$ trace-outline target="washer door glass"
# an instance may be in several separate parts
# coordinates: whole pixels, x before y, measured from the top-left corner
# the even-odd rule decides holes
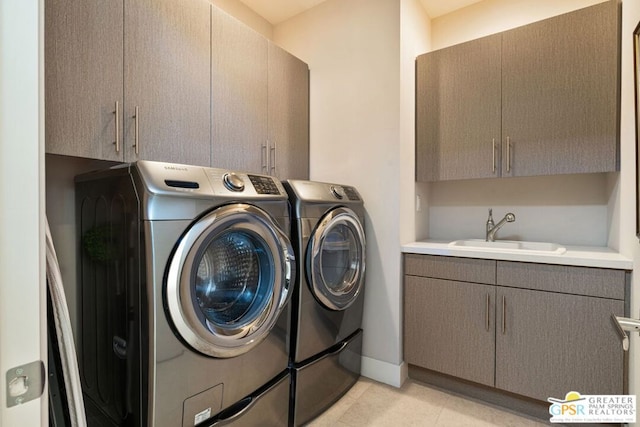
[[[263,314],[274,293],[274,264],[266,242],[259,236],[246,230],[237,229],[223,232],[214,236],[194,262],[193,295],[203,317],[203,322],[211,329],[223,333],[227,330],[233,330],[252,323]]]
[[[356,300],[364,285],[365,257],[365,240],[364,231],[360,221],[354,212],[347,208],[338,208],[331,211],[322,218],[310,239],[307,254],[307,264],[308,282],[316,299],[326,307],[333,310],[345,310]]]
[[[274,326],[282,310],[290,298],[292,287],[294,258],[289,240],[267,213],[254,206],[243,204],[233,204],[216,209],[195,223],[185,234],[179,243],[169,265],[166,283],[166,304],[173,325],[181,337],[197,351],[215,357],[233,357],[248,351],[264,339]]]

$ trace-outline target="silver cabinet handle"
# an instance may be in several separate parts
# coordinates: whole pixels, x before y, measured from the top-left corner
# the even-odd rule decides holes
[[[504,295],[502,297],[502,333],[503,335],[506,334],[506,299]]]
[[[266,142],[262,144],[261,149],[261,166],[262,170],[264,173],[268,173],[268,165],[266,161],[267,147],[267,145],[268,141],[264,141]]]
[[[276,145],[274,142],[273,144],[270,148],[270,154],[272,154],[272,156],[270,156],[270,175],[271,175],[275,176],[276,168]]]
[[[495,138],[493,138],[492,141],[492,171],[495,175],[496,169],[496,154],[495,156],[496,151]]]
[[[511,159],[512,153],[511,155],[512,144],[510,140],[510,137],[507,137],[508,142],[507,145],[507,152],[508,156],[507,159],[508,163],[507,168],[508,166],[508,172],[511,172],[512,168],[512,164]]]
[[[133,147],[135,148],[135,154],[138,155],[139,153],[139,106],[135,106],[135,112],[133,117],[134,119],[134,143]]]
[[[629,338],[625,331],[632,331],[640,332],[640,320],[636,319],[632,319],[624,317],[619,317],[614,314],[611,314],[611,318],[614,325],[622,341],[623,351],[629,351]]]
[[[490,329],[490,295],[491,294],[487,293],[486,300],[486,316],[485,320],[486,322],[485,326],[487,331],[491,330]]]
[[[115,142],[114,142],[116,154],[120,152],[120,116],[119,101],[115,101],[115,112],[114,110],[115,117]]]

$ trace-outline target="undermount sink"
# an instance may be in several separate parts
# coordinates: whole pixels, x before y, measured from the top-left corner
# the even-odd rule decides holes
[[[529,252],[544,253],[560,255],[566,252],[566,247],[554,243],[522,241],[500,240],[491,242],[479,239],[469,239],[467,240],[459,240],[449,243],[449,246],[457,249],[486,250],[504,252]]]

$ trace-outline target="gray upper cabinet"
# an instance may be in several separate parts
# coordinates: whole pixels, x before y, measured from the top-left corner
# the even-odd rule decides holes
[[[121,124],[124,94],[122,73],[123,67],[123,1],[102,2],[70,0],[50,0],[45,2],[45,139],[46,153],[77,156],[117,161],[123,161]],[[116,103],[119,116],[116,121]]]
[[[225,12],[212,7],[212,120],[213,134],[212,149],[214,166],[272,175],[282,179],[309,179],[309,70],[307,64],[272,43]]]
[[[269,174],[284,179],[309,179],[309,70],[307,64],[272,43],[269,43],[268,54],[268,111],[269,116],[268,131],[269,155],[268,160]]]
[[[133,0],[108,2],[69,0],[46,1],[45,70],[46,152],[51,153],[119,161],[146,159],[205,165],[210,165],[210,4],[203,0],[176,1],[172,0]]]
[[[505,176],[523,176],[616,171],[619,167],[619,87],[620,6],[617,0],[609,1],[491,36],[426,54],[417,58],[416,115],[416,180],[429,181]]]
[[[257,33],[247,28],[231,16],[216,7],[212,7],[212,115],[213,119],[212,166],[267,174],[268,90],[268,41]]]
[[[501,35],[494,35],[419,56],[416,63],[417,82],[416,115],[416,156],[418,181],[432,181],[456,179],[483,178],[499,176],[499,152],[501,121],[501,94],[500,89]]]
[[[125,87],[124,129],[125,155],[126,160],[149,159],[206,166],[210,166],[210,108],[210,27],[210,4],[203,0],[126,0],[125,5],[124,81]]]
[[[117,161],[153,160],[227,168],[288,178],[309,179],[309,70],[306,64],[273,44],[257,33],[204,0],[133,0],[109,2],[70,0],[52,0],[46,2],[45,70],[46,152],[50,153]]]
[[[503,152],[510,157],[503,162],[503,176],[522,176],[616,171],[618,167],[619,79],[619,3],[610,1],[503,33],[502,90],[503,107],[502,114],[502,138],[510,146]]]

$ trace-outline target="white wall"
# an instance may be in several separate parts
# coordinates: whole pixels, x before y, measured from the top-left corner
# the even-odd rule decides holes
[[[416,230],[416,216],[415,195],[413,189],[415,182],[415,60],[417,56],[430,50],[431,44],[431,22],[419,0],[401,0],[400,31],[400,58],[401,64],[400,87],[400,163],[398,190],[400,197],[400,244],[413,241],[420,230]],[[428,199],[423,197],[426,209]]]
[[[11,408],[6,407],[6,373],[13,368],[39,360],[47,362],[46,339],[46,307],[44,253],[43,129],[43,36],[42,13],[44,8],[41,0],[2,0],[0,6],[0,255],[0,426],[47,426],[47,390],[39,398]]]
[[[399,268],[398,253],[398,195],[397,188],[399,164],[399,108],[400,56],[399,7],[397,1],[379,0],[330,0],[274,28],[274,41],[310,65],[310,175],[313,180],[342,183],[356,186],[364,198],[367,214],[365,226],[367,236],[367,263],[365,301],[363,353],[365,357],[399,366],[402,361],[399,330],[398,287]]]
[[[486,222],[489,208],[493,208],[493,216],[496,223],[508,212],[515,213],[516,221],[505,225],[498,233],[498,238],[507,239],[554,242],[567,245],[590,246],[607,246],[610,224],[608,216],[608,204],[612,191],[609,176],[616,178],[618,173],[517,178],[456,181],[431,184],[428,211],[429,238],[435,240],[452,240],[470,238],[485,238]]]
[[[366,224],[367,242],[367,275],[365,297],[363,360],[363,374],[397,386],[402,382],[401,287],[400,241],[413,233],[413,65],[416,53],[425,50],[428,44],[428,19],[415,0],[329,0],[324,3],[275,27],[274,41],[308,63],[310,68],[310,163],[311,179],[355,185],[363,195],[367,212]]]

